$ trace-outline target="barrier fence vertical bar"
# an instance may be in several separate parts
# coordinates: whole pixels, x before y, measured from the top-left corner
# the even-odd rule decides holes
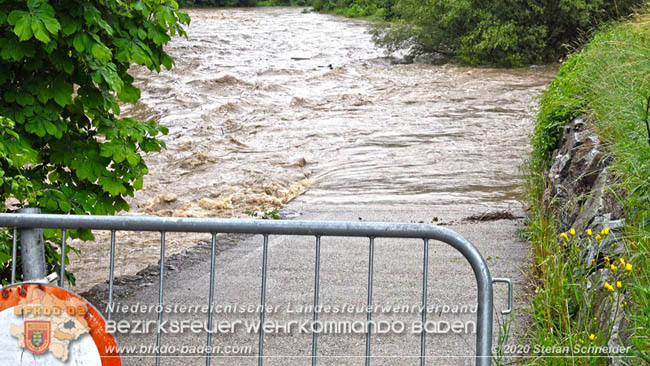
[[[261,295],[261,304],[259,336],[258,366],[263,366],[263,355],[264,333],[265,304],[266,302],[266,283],[267,269],[268,247],[268,234],[263,234],[263,265],[262,272]]]
[[[425,328],[427,316],[427,299],[428,277],[428,242],[429,240],[425,238],[424,241],[423,266],[423,279],[422,302],[423,307],[421,317],[422,315],[422,323],[421,344],[420,365],[425,366],[426,360],[426,333]]]
[[[60,287],[64,289],[65,283],[65,270],[66,248],[66,229],[62,229],[62,235],[61,254],[60,275]]]
[[[158,310],[162,310],[163,304],[164,275],[164,266],[165,244],[165,231],[161,231],[161,241],[160,262],[160,266],[159,293]],[[156,346],[156,366],[160,366],[160,358],[161,354],[160,350],[161,342],[161,328],[163,311],[158,311],[158,321]]]
[[[116,231],[111,229],[110,249],[109,268],[109,286],[108,303],[107,316],[107,320],[111,321],[112,311],[113,292],[114,280],[115,253],[115,237]]]
[[[12,251],[12,257],[11,278],[11,284],[14,284],[16,281],[16,272],[17,250],[17,229],[15,226],[13,229]]]
[[[212,233],[211,250],[210,275],[209,295],[208,322],[207,342],[206,347],[206,366],[210,366],[211,360],[211,336],[213,324],[213,305],[214,291],[215,269],[216,233]]]
[[[320,256],[321,236],[317,234],[316,239],[315,254],[314,295],[314,305],[313,320],[314,324],[317,322],[318,318],[319,292],[319,283],[320,261]],[[317,358],[317,333],[313,331],[312,346],[312,366],[316,366]]]
[[[372,317],[372,313],[371,309],[372,303],[373,272],[374,262],[374,237],[369,237],[369,260],[368,271],[367,312],[367,318],[366,341],[366,346],[365,365],[368,366],[370,365],[370,344],[371,340],[370,329],[370,324]]]
[[[492,329],[493,325],[493,298],[492,281],[486,264],[483,261],[480,266],[483,273],[477,273],[475,269],[475,275],[477,279],[478,296],[477,325],[476,353],[477,357],[476,366],[491,366],[491,360]]]

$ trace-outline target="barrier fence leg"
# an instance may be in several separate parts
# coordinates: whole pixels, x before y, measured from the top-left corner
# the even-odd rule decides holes
[[[20,238],[23,273],[23,281],[31,281],[41,279],[46,277],[46,268],[44,250],[44,242],[42,230],[39,228],[20,228]],[[18,210],[18,213],[25,214],[40,214],[41,212],[39,208],[23,208]]]

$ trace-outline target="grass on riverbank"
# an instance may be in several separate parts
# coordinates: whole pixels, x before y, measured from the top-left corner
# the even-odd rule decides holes
[[[583,113],[592,117],[596,131],[612,156],[611,169],[615,177],[615,185],[609,188],[614,192],[624,192],[620,198],[625,210],[626,226],[623,234],[628,252],[626,257],[634,266],[623,288],[614,291],[624,291],[627,304],[623,312],[631,322],[629,343],[633,346],[635,359],[628,360],[632,365],[650,361],[650,220],[650,138],[646,129],[647,105],[650,95],[650,12],[646,11],[628,22],[612,25],[596,33],[591,41],[580,52],[573,55],[562,65],[557,78],[549,87],[541,99],[535,131],[532,137],[533,151],[528,167],[527,195],[530,211],[527,233],[528,238],[533,245],[534,265],[532,276],[537,282],[533,306],[534,328],[529,342],[544,346],[571,346],[579,343],[606,346],[607,337],[595,334],[592,338],[589,327],[576,319],[575,310],[568,307],[569,301],[581,297],[577,302],[587,304],[583,280],[576,268],[580,266],[580,254],[565,250],[554,219],[554,213],[542,203],[541,198],[548,185],[545,174],[550,162],[550,155],[561,137],[562,129],[575,117]],[[604,358],[563,359],[538,357],[531,359],[530,364],[564,364],[597,365],[606,363]]]

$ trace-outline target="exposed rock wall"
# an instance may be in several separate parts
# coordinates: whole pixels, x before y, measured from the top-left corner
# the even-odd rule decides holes
[[[575,229],[578,240],[572,240],[572,245],[581,245],[583,273],[589,273],[586,291],[591,290],[595,285],[594,313],[602,314],[597,321],[602,334],[610,335],[606,345],[613,346],[625,345],[627,323],[618,306],[624,302],[624,291],[617,291],[613,294],[607,294],[607,290],[603,289],[605,281],[616,284],[610,269],[610,261],[619,260],[625,254],[624,241],[619,238],[625,222],[622,206],[619,202],[622,194],[614,191],[613,177],[608,166],[611,160],[611,156],[593,129],[592,124],[586,116],[577,117],[564,130],[562,140],[552,156],[552,165],[548,172],[548,187],[544,197],[545,202],[553,211],[562,231],[568,232],[571,228]],[[609,234],[599,241],[587,238],[586,230],[590,228],[595,235],[605,228],[609,228]],[[617,365],[620,359],[611,358],[609,363]],[[577,319],[580,325],[592,319]]]

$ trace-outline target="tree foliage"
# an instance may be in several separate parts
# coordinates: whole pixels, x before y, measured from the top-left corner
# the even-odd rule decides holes
[[[396,0],[314,0],[312,4],[314,10],[324,12],[331,12],[348,17],[373,17],[385,20],[391,19],[396,16],[395,9]]]
[[[567,53],[567,45],[575,45],[593,29],[603,22],[630,14],[644,0],[516,0],[510,1],[488,0],[460,0],[456,1],[436,0],[399,0],[395,8],[400,20],[396,26],[375,28],[375,40],[393,49],[407,49],[414,55],[432,53],[455,58],[462,63],[471,65],[486,64],[501,66],[518,66],[535,63],[554,62]]]
[[[371,17],[392,21],[376,25],[372,31],[376,42],[392,51],[405,50],[412,56],[430,54],[454,59],[468,65],[490,64],[500,66],[515,66],[556,61],[567,53],[568,46],[575,46],[587,38],[589,32],[603,22],[630,14],[638,6],[645,0],[516,0],[510,1],[482,0],[313,0],[313,6],[316,11],[331,12],[349,17]]]
[[[304,6],[311,5],[311,0],[239,0],[182,0],[178,3],[183,7],[244,7],[267,6]]]
[[[147,168],[140,154],[160,150],[165,144],[157,138],[168,130],[154,121],[141,122],[131,118],[120,118],[120,102],[135,103],[140,99],[140,90],[133,85],[134,79],[128,72],[132,63],[160,72],[162,66],[170,70],[174,61],[162,48],[175,35],[185,35],[184,25],[189,24],[189,16],[179,10],[174,0],[26,0],[0,0],[0,199],[6,204],[10,198],[22,205],[37,206],[50,213],[111,214],[129,208],[124,198],[142,187]],[[2,279],[6,279],[9,262],[6,249],[8,237],[5,233],[0,238],[0,268]],[[47,249],[50,271],[56,269],[57,254],[48,240]],[[93,239],[89,231],[70,231],[70,237]],[[55,239],[59,234],[46,230],[47,239]]]
[[[252,7],[257,5],[257,0],[182,0],[178,3],[183,7]]]

